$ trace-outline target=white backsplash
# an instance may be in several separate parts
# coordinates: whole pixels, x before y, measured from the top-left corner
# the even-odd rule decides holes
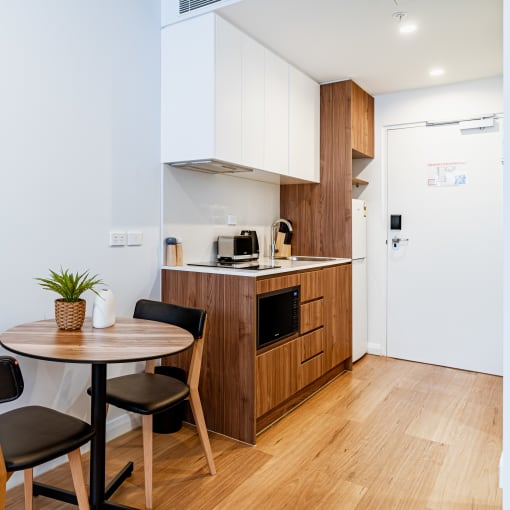
[[[268,256],[270,252],[270,226],[275,219],[279,217],[279,185],[249,180],[234,176],[214,175],[172,168],[166,165],[163,168],[163,221],[162,242],[167,237],[177,237],[182,239],[184,263],[212,260],[216,257],[215,244],[219,235],[231,235],[240,234],[241,230],[257,230],[261,256]],[[230,214],[237,220],[235,225],[227,225],[227,218]],[[162,249],[162,259],[164,262],[164,250]]]

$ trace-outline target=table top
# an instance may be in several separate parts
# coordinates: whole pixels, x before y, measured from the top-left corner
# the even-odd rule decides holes
[[[130,318],[117,318],[116,323],[111,327],[99,329],[93,328],[90,319],[86,319],[81,330],[71,331],[59,330],[54,320],[46,320],[19,325],[8,330],[0,335],[0,344],[8,350],[21,355],[44,360],[83,363],[112,363],[147,360],[178,353],[190,347],[194,340],[190,333],[182,328],[161,322]]]

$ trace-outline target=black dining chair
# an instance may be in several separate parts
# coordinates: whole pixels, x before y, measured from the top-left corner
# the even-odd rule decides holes
[[[0,415],[0,508],[5,508],[6,483],[14,471],[24,470],[25,510],[32,510],[33,474],[33,467],[67,454],[69,462],[79,509],[88,510],[89,506],[87,491],[84,478],[80,448],[94,436],[93,427],[81,420],[49,408],[38,406],[27,406],[8,411]],[[24,386],[21,372],[17,359],[3,355],[0,359],[0,403],[11,401],[21,396]]]
[[[146,509],[152,509],[153,415],[168,410],[187,399],[190,403],[198,433],[207,462],[210,474],[214,475],[216,471],[198,390],[203,350],[206,331],[206,311],[199,309],[186,307],[148,300],[139,300],[135,307],[134,318],[158,321],[178,326],[190,332],[195,340],[193,348],[187,383],[163,374],[154,373],[155,361],[150,359],[146,363],[145,372],[126,375],[107,380],[106,399],[108,403],[124,410],[142,415]],[[143,350],[143,337],[140,344]]]

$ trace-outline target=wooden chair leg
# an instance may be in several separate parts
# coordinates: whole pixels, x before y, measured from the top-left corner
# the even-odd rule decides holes
[[[198,390],[190,389],[190,394],[189,399],[197,430],[208,465],[211,476],[216,474],[216,470],[207,430]]]
[[[152,509],[152,496],[153,474],[153,415],[142,415],[142,422],[143,440],[144,462],[145,488],[145,501],[146,509],[148,510]]]
[[[25,510],[32,510],[33,506],[33,469],[32,468],[24,470],[24,492],[25,506]]]
[[[3,478],[0,482],[0,507],[1,509],[5,509],[6,489],[6,478]]]
[[[5,509],[6,489],[6,485],[7,481],[13,473],[8,473],[6,469],[5,462],[2,450],[0,446],[0,509]]]
[[[79,510],[90,510],[87,491],[85,484],[81,454],[79,448],[68,454],[69,463],[71,471],[75,492],[77,497]]]

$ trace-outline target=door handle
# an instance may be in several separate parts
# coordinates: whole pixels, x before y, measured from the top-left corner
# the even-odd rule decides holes
[[[399,244],[402,242],[408,242],[409,240],[409,238],[401,238],[395,237],[391,240],[393,248],[398,248]]]

